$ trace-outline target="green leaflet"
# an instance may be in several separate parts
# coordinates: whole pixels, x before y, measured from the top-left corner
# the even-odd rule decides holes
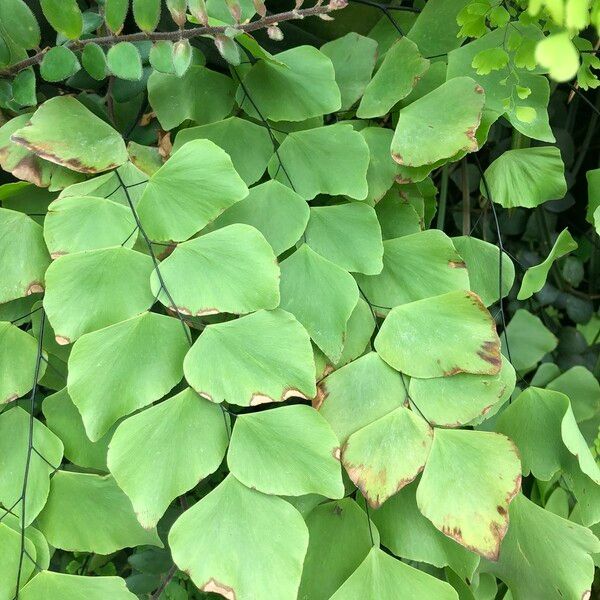
[[[492,560],[497,559],[501,542],[508,528],[508,505],[521,488],[521,465],[516,447],[508,438],[497,433],[446,429],[436,429],[428,460],[417,490],[416,500],[420,511],[443,533],[467,548]]]
[[[386,362],[396,369],[412,377],[427,378],[451,376],[460,373],[470,373],[484,375],[493,375],[499,372],[501,367],[500,346],[494,322],[478,297],[471,292],[458,291],[413,302],[394,308],[385,320],[375,341],[375,349]]]
[[[555,261],[576,249],[579,246],[569,233],[568,229],[564,229],[559,235],[545,260],[541,263],[527,269],[522,281],[521,287],[517,296],[518,300],[525,300],[531,297],[535,293],[539,292],[545,284],[550,270]]]
[[[416,499],[417,482],[413,482],[400,490],[378,509],[371,512],[372,518],[381,534],[381,543],[397,556],[414,561],[423,562],[439,567],[449,566],[462,577],[471,579],[479,561],[479,556],[458,543],[438,530],[429,519],[423,516],[419,510]]]
[[[270,494],[293,496],[314,493],[330,498],[342,498],[345,492],[339,461],[339,443],[329,424],[313,408],[301,405],[293,405],[237,417],[228,453],[227,462],[232,475],[249,488]],[[298,456],[302,456],[302,462],[298,463]]]
[[[59,344],[70,344],[82,335],[125,320],[135,316],[149,309],[154,302],[154,293],[150,290],[149,278],[153,268],[152,261],[150,257],[130,249],[118,247],[79,252],[58,258],[49,267],[46,274],[46,293],[44,297],[44,307]]]
[[[229,156],[215,144],[208,140],[199,139],[190,141],[182,147],[150,178],[145,188],[138,207],[139,216],[147,234],[156,240],[184,241],[197,232],[231,205],[247,196],[248,189],[235,170]],[[195,168],[200,164],[204,165],[202,169]]]
[[[59,471],[52,478],[48,500],[37,521],[39,527],[53,547],[68,550],[108,554],[122,548],[144,544],[162,546],[155,529],[144,530],[136,519],[130,501],[117,485],[111,476],[99,476],[94,474]]]
[[[228,439],[227,426],[219,408],[203,400],[189,388],[163,402],[126,419],[117,428],[110,442],[108,453],[108,468],[119,486],[131,500],[138,520],[143,527],[148,529],[156,525],[173,499],[192,488],[202,479],[217,469],[225,454]],[[132,455],[138,456],[139,460],[131,462]]]
[[[13,514],[21,517],[23,510],[23,503],[20,499],[22,490],[22,478],[14,474],[24,474],[28,451],[30,420],[29,413],[16,405],[0,415],[0,501],[4,507],[11,508]],[[33,444],[40,454],[32,453],[30,461],[28,482],[30,487],[25,502],[25,526],[30,525],[38,515],[44,506],[48,495],[50,483],[49,475],[53,472],[54,468],[60,465],[63,454],[63,446],[59,438],[37,419],[33,419]]]
[[[36,339],[10,322],[0,321],[0,405],[14,401],[23,396],[33,388],[36,369],[37,349],[38,345]],[[41,361],[38,381],[43,375],[46,368],[45,362]]]
[[[306,329],[315,343],[332,361],[337,362],[341,356],[347,324],[359,297],[357,285],[349,273],[316,253],[304,243],[293,255],[281,263],[281,300],[280,307],[293,314]],[[316,295],[317,290],[326,296],[326,300]]]
[[[499,416],[497,428],[511,437],[518,446],[523,465],[523,474],[533,473],[536,478],[543,480],[549,480],[559,471],[564,473],[564,477],[579,502],[582,520],[585,525],[592,525],[600,520],[598,486],[600,482],[600,470],[590,452],[586,442],[579,430],[567,396],[559,392],[531,387],[520,394],[516,401],[512,404]]]
[[[416,44],[406,37],[402,37],[387,51],[381,65],[366,88],[356,114],[361,118],[369,118],[381,116],[388,112],[401,100],[410,94],[414,87],[429,67],[429,61],[422,57]]]
[[[582,366],[577,365],[569,369],[555,378],[547,384],[546,388],[556,391],[561,392],[569,397],[572,409],[577,422],[584,421],[593,418],[600,410],[600,384],[589,370]]]
[[[76,0],[40,0],[41,7],[44,15],[53,28],[59,33],[70,39],[75,39],[79,37],[82,32],[83,26],[83,19],[81,11]]]
[[[208,226],[207,230],[220,228],[237,223],[244,223],[252,226],[259,230],[272,247],[275,255],[279,255],[285,250],[293,246],[301,237],[309,220],[310,210],[305,200],[290,188],[274,180],[270,180],[262,184],[250,188],[248,196],[228,208]]]
[[[510,349],[510,356],[512,364],[517,372],[526,372],[534,368],[545,355],[555,349],[559,340],[547,329],[539,318],[524,309],[518,309],[507,326],[506,333],[502,333],[502,346],[504,356],[508,356],[508,349]],[[505,342],[508,337],[509,344]]]
[[[187,354],[184,363],[184,371],[187,381],[203,397],[213,402],[224,402],[245,406],[253,406],[264,403],[280,402],[292,397],[310,398],[315,395],[314,373],[315,369],[310,340],[306,331],[292,315],[279,309],[272,311],[260,311],[236,320],[209,325]],[[228,375],[233,372],[237,373],[235,379]]]
[[[122,29],[129,7],[129,0],[105,0],[104,13],[105,21],[110,30],[116,33]]]
[[[291,132],[285,139],[276,153],[272,156],[268,166],[270,176],[291,188],[307,200],[315,198],[318,194],[345,195],[358,200],[364,200],[369,192],[366,178],[369,162],[369,149],[362,136],[347,124],[336,124],[329,126]]]
[[[450,585],[436,578],[391,557],[383,551],[374,547],[356,570],[331,597],[332,600],[361,600],[365,598],[377,598],[381,600],[392,600],[400,595],[404,598],[418,600],[424,598],[435,598],[441,600],[454,600],[459,597]]]
[[[162,127],[167,130],[174,128],[187,119],[191,119],[201,124],[218,121],[227,117],[233,107],[235,87],[233,81],[228,77],[199,65],[191,65],[182,77],[156,71],[151,74],[148,80],[148,95],[149,101]]]
[[[383,266],[382,259],[384,250],[381,238],[381,232],[374,209],[364,204],[353,203],[321,207],[311,207],[310,212],[310,217],[305,234],[305,239],[308,246],[327,259],[348,271],[373,275],[381,272]]]
[[[321,53],[326,55],[333,63],[335,74],[335,79],[341,93],[341,105],[340,110],[349,110],[363,94],[371,78],[371,75],[377,59],[377,42],[369,37],[365,37],[354,32],[350,32],[344,36],[326,43],[320,49]]]
[[[0,20],[5,28],[11,39],[18,45],[27,49],[32,49],[38,46],[40,42],[40,28],[36,19],[33,13],[24,0],[8,0],[0,4]]]
[[[114,426],[101,438],[94,443],[87,437],[81,415],[69,396],[66,388],[57,392],[46,397],[43,402],[42,407],[43,414],[46,420],[46,426],[63,442],[65,457],[73,463],[81,467],[94,469],[107,472],[106,458],[109,442],[114,432]]]
[[[424,468],[433,438],[433,431],[426,422],[414,412],[404,407],[400,407],[357,431],[350,436],[342,448],[342,462],[351,480],[355,483],[371,506],[376,509],[391,496],[413,480]]]
[[[391,148],[393,158],[399,164],[411,167],[433,164],[441,160],[448,159],[461,152],[472,152],[477,150],[479,146],[475,134],[480,122],[485,98],[484,90],[470,77],[458,77],[449,80],[438,88],[406,107],[401,109]]]
[[[74,575],[67,575],[48,571],[44,571],[37,576],[27,585],[23,589],[20,596],[24,600],[78,600],[84,596],[87,600],[104,600],[109,597],[113,600],[133,600],[137,597],[126,589],[124,580],[118,577],[86,577]]]
[[[11,598],[15,595],[17,578],[20,567],[21,545],[21,537],[20,532],[13,529],[4,523],[0,523],[0,541],[3,551],[3,560],[0,564],[0,597],[5,598]],[[25,559],[22,567],[21,574],[22,581],[26,581],[32,574],[34,569],[34,565],[29,559]],[[29,538],[25,538],[24,543],[25,550],[36,560],[36,551],[35,547]]]
[[[340,92],[335,80],[334,66],[329,58],[318,50],[310,46],[299,46],[274,55],[277,62],[260,59],[243,77],[236,93],[236,102],[251,117],[260,119],[262,117],[274,121],[300,121],[339,110],[341,106]]]
[[[519,493],[511,504],[510,511],[510,526],[502,547],[498,562],[485,562],[483,569],[500,577],[506,582],[515,600],[527,600],[531,598],[541,597],[556,600],[569,597],[584,598],[589,595],[594,572],[594,565],[591,554],[600,552],[600,542],[589,530],[577,524],[559,517],[543,509]]]
[[[80,65],[75,54],[71,50],[64,46],[58,46],[51,49],[46,53],[40,66],[40,74],[46,81],[53,82],[59,82],[73,75],[80,69]]]
[[[223,482],[179,518],[172,527],[168,538],[174,561],[180,569],[188,571],[194,583],[200,590],[238,598],[258,598],[267,587],[274,596],[283,600],[296,600],[304,558],[308,542],[308,532],[300,513],[287,502],[275,496],[269,496],[248,488],[229,475]],[[239,569],[236,565],[247,564],[252,568]],[[235,535],[222,535],[227,531],[235,531]],[[253,519],[247,519],[249,513]]]
[[[235,169],[247,185],[251,185],[261,178],[273,153],[273,145],[267,129],[251,122],[237,117],[231,117],[225,120],[196,127],[191,127],[180,131],[175,139],[173,149],[174,153],[183,145],[191,140],[198,139],[209,139],[228,153]],[[247,150],[251,148],[251,153]]]
[[[513,367],[507,359],[503,359],[500,372],[495,375],[477,375],[462,373],[451,376],[426,379],[411,378],[409,389],[411,401],[433,426],[458,427],[466,424],[477,418],[484,418],[488,416],[509,399],[515,387],[516,375]]]
[[[118,246],[133,247],[137,236],[132,234],[136,227],[135,219],[129,208],[110,199],[90,196],[70,196],[60,198],[49,205],[47,215],[44,222],[44,240],[53,259],[63,255],[78,252]]]
[[[486,189],[483,179],[480,188],[483,195],[507,208],[518,206],[533,208],[549,200],[560,199],[566,194],[567,187],[564,175],[564,168],[559,149],[553,146],[534,147],[506,151],[485,170]]]
[[[306,518],[309,535],[309,543],[298,597],[314,600],[327,600],[359,566],[374,544],[378,545],[379,537],[375,525],[369,524],[368,517],[356,502],[349,497],[340,500],[323,503],[313,509]],[[338,551],[338,545],[347,549],[343,553]],[[373,542],[371,541],[370,530],[373,534]],[[336,545],[332,544],[331,540],[336,540]]]
[[[155,269],[151,278],[152,291],[164,305],[186,315],[202,316],[226,312],[237,314],[243,314],[262,309],[272,309],[278,306],[280,297],[278,285],[279,267],[271,247],[259,231],[249,225],[234,224],[178,245],[171,255],[161,263],[160,274],[170,294],[168,298]],[[213,283],[216,279],[221,281],[217,287]]]
[[[138,49],[131,42],[120,42],[110,47],[107,53],[107,67],[113,75],[122,79],[137,81],[142,77],[142,63]]]
[[[470,289],[480,296],[485,306],[490,306],[499,300],[500,292],[504,298],[510,292],[515,278],[515,270],[513,262],[507,254],[503,252],[501,260],[502,278],[501,291],[498,282],[500,270],[500,256],[498,248],[490,243],[471,236],[452,237],[452,242],[465,263],[469,275]]]
[[[133,0],[133,15],[136,23],[142,31],[151,32],[157,27],[161,13],[161,0]]]
[[[432,229],[410,235],[384,241],[383,268],[380,273],[373,276],[357,275],[357,280],[363,292],[379,314],[386,314],[389,309],[402,304],[457,290],[469,289],[469,277],[462,258],[457,252],[450,239],[441,231]]]
[[[330,424],[341,444],[345,444],[350,435],[398,408],[404,403],[405,389],[400,375],[390,367],[375,353],[371,352],[327,376],[319,385],[319,391],[316,404],[320,412]]]
[[[106,77],[107,73],[107,58],[102,47],[94,43],[90,43],[85,46],[81,57],[81,62],[84,68],[90,75],[93,78],[100,81]]]
[[[0,208],[0,269],[2,276],[0,283],[0,302],[3,303],[44,291],[44,274],[50,261],[42,235],[42,228],[29,217],[19,212]]]
[[[70,397],[82,416],[87,435],[93,441],[98,441],[118,419],[161,398],[179,382],[183,375],[182,362],[189,345],[180,324],[176,319],[147,312],[133,318],[82,336],[75,343],[69,359],[68,390]]]
[[[29,124],[13,133],[11,140],[45,159],[78,172],[93,174],[113,169],[127,161],[127,152],[121,136],[111,127],[91,112],[82,104],[69,95],[46,100],[31,117]]]

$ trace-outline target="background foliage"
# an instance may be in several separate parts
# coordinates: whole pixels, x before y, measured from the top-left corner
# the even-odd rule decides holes
[[[0,521],[0,600],[255,599],[389,599],[534,600],[591,598],[600,561],[600,486],[599,281],[600,181],[596,79],[600,3],[581,0],[524,1],[438,0],[409,4],[333,0],[307,7],[245,0],[1,0],[0,9]]]

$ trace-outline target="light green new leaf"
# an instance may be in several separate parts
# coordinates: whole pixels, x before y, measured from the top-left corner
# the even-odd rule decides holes
[[[547,36],[537,44],[535,52],[535,58],[538,64],[548,70],[550,78],[558,82],[565,82],[574,78],[580,66],[580,55],[568,32],[564,31]]]
[[[361,289],[379,314],[385,314],[387,310],[398,305],[457,290],[469,289],[469,275],[462,259],[446,234],[436,229],[432,229],[410,235],[384,241],[383,269],[379,274],[372,276],[357,275],[357,280]]]
[[[210,140],[201,139],[191,141],[183,146],[149,179],[138,206],[139,217],[150,239],[182,241],[188,239],[230,206],[248,195],[248,189],[234,168],[230,157],[220,148]]]
[[[150,257],[130,249],[118,246],[117,247],[79,252],[60,257],[51,264],[46,273],[46,291],[43,303],[58,343],[63,345],[72,343],[82,335],[131,318],[152,307],[155,295],[150,288],[149,278],[154,266]]]
[[[126,162],[128,158],[125,144],[120,134],[71,96],[57,96],[43,103],[31,117],[29,124],[13,133],[11,140],[44,159],[78,172],[92,174],[110,170]]]
[[[215,593],[238,600],[250,600],[261,597],[266,591],[279,600],[296,600],[308,538],[308,532],[300,513],[285,500],[249,489],[229,475],[220,485],[181,515],[170,530],[169,543],[175,564],[182,570],[187,571],[195,585],[202,591]]]
[[[309,544],[304,566],[298,597],[307,600],[328,600],[335,591],[359,566],[374,545],[379,545],[379,538],[377,530],[373,524],[369,529],[369,518],[357,503],[349,497],[341,500],[321,504],[313,509],[306,518],[309,535]],[[374,534],[371,542],[370,530]]]
[[[69,357],[68,388],[69,395],[82,416],[87,435],[93,441],[98,441],[118,419],[161,398],[179,382],[183,375],[183,359],[188,347],[187,339],[177,319],[153,313],[144,313],[139,316],[85,335],[77,340]]]
[[[62,81],[75,74],[81,68],[78,60],[76,56],[70,49],[65,46],[54,46],[44,56],[40,66],[40,74],[42,78],[49,82],[57,82]]]
[[[117,428],[110,442],[108,454],[108,467],[118,485],[130,499],[139,522],[146,529],[153,527],[163,515],[173,499],[194,487],[201,480],[218,468],[225,454],[228,441],[226,425],[220,409],[201,398],[192,390],[188,388],[163,402],[126,419]],[[137,457],[135,461],[130,460],[133,455]]]
[[[281,300],[280,307],[293,314],[306,329],[313,340],[332,361],[337,362],[341,357],[348,321],[358,301],[359,295],[357,284],[348,272],[322,257],[304,243],[294,254],[281,263]]]
[[[434,439],[426,466],[419,484],[416,497],[419,510],[443,533],[467,548],[492,560],[497,560],[501,542],[508,527],[508,505],[521,488],[521,465],[516,447],[509,439],[497,433],[478,431],[443,429],[435,429]]]
[[[558,340],[554,334],[546,328],[539,318],[524,309],[518,309],[513,316],[501,338],[503,355],[508,356],[507,345],[510,349],[510,356],[512,364],[517,372],[525,372],[534,368],[546,354],[557,348]]]
[[[429,67],[429,61],[422,57],[416,44],[406,37],[401,37],[386,53],[381,65],[366,88],[356,114],[360,118],[367,118],[378,117],[386,114],[402,99],[408,96]]]
[[[118,246],[132,247],[138,235],[132,235],[136,228],[134,216],[128,207],[108,199],[89,196],[73,196],[58,199],[50,204],[44,222],[44,238],[52,258],[75,252]]]
[[[481,192],[486,198],[490,194],[490,199],[506,208],[520,207],[533,208],[549,200],[561,199],[566,193],[567,189],[564,173],[564,166],[559,149],[554,146],[539,147],[508,150],[495,160],[491,164],[486,170],[484,176],[487,183],[487,189],[482,178],[480,188]]]
[[[44,274],[50,262],[50,258],[44,242],[41,226],[34,221],[28,216],[20,212],[0,208],[0,271],[2,275],[0,279],[0,303],[4,303],[36,293],[43,292],[44,288]]]
[[[274,121],[300,121],[338,111],[341,107],[340,91],[336,83],[334,67],[330,59],[314,47],[305,45],[295,47],[275,55],[276,61],[258,60],[242,79],[243,84],[238,87],[236,94],[237,104],[250,116],[258,119],[263,118]],[[260,116],[253,104],[260,110]]]
[[[244,223],[252,226],[259,230],[272,247],[276,256],[294,245],[304,232],[310,216],[309,208],[305,200],[290,188],[273,179],[250,189],[248,196],[227,209],[208,226],[209,230],[221,228],[237,223]]]
[[[462,577],[471,579],[479,561],[479,557],[436,529],[432,523],[419,512],[416,499],[417,482],[413,482],[400,490],[378,509],[371,512],[372,519],[380,531],[382,544],[397,556],[413,561],[422,562],[441,568],[448,565]]]
[[[16,45],[26,49],[32,49],[37,48],[40,44],[40,28],[34,14],[24,0],[6,0],[0,3],[0,21],[7,34]]]
[[[335,124],[329,126],[297,131],[288,134],[276,153],[272,157],[268,166],[270,176],[293,189],[308,201],[319,194],[345,195],[358,200],[363,200],[367,197],[368,189],[366,176],[369,164],[369,149],[363,137],[348,124]]]
[[[441,377],[429,379],[411,378],[409,387],[411,401],[432,425],[448,427],[458,427],[466,424],[479,417],[484,417],[508,400],[515,388],[516,376],[514,369],[507,359],[503,359],[501,371],[495,375],[475,375],[463,373],[447,377]]]
[[[108,600],[135,600],[136,596],[128,590],[123,579],[119,577],[112,577],[98,576],[90,577],[64,574],[55,572],[43,571],[27,584],[23,589],[19,597],[23,600],[83,600]]]
[[[376,353],[370,352],[327,376],[319,385],[318,395],[315,404],[323,416],[330,424],[341,444],[345,444],[349,436],[381,418],[403,405],[406,393],[400,374],[387,365]]]
[[[498,281],[500,253],[497,246],[483,240],[469,236],[452,237],[452,242],[465,263],[469,277],[470,289],[479,295],[486,307],[498,301],[500,292]],[[502,252],[502,296],[505,297],[509,293],[514,281],[515,273],[514,264],[508,255]]]
[[[342,463],[350,478],[360,490],[372,508],[377,508],[403,487],[415,479],[423,469],[431,446],[433,431],[425,421],[414,412],[404,407],[400,407],[352,434],[342,448]]]
[[[190,119],[202,124],[221,120],[228,116],[234,105],[235,86],[233,80],[229,77],[208,69],[203,66],[192,64],[181,78],[175,75],[161,73],[156,71],[151,74],[148,80],[148,95],[149,101],[163,129],[170,130],[176,127],[186,120]]]
[[[109,442],[114,432],[115,427],[111,428],[105,435],[96,442],[92,442],[86,435],[81,415],[69,397],[67,389],[63,389],[46,397],[42,404],[42,409],[46,422],[46,426],[63,441],[65,457],[75,465],[100,471],[107,471],[106,459]]]
[[[392,557],[380,549],[373,547],[365,559],[356,570],[331,597],[331,600],[364,600],[368,598],[376,598],[380,600],[395,600],[400,597],[407,600],[422,600],[426,598],[440,600],[459,600],[456,592],[448,583],[441,581],[437,578]]]
[[[273,309],[279,305],[279,268],[271,247],[259,231],[246,224],[234,224],[181,244],[161,263],[160,270],[164,283],[170,294],[170,299],[162,288],[156,271],[152,273],[151,282],[152,291],[164,305],[177,310],[182,314],[198,316],[225,312],[237,314],[244,314],[260,309]],[[171,298],[176,305],[171,307]]]
[[[45,17],[53,28],[59,33],[70,39],[76,39],[81,35],[83,27],[83,16],[76,0],[40,0],[42,10]]]
[[[477,295],[471,292],[457,291],[398,306],[391,311],[382,326],[375,340],[375,349],[386,362],[396,369],[412,377],[429,378],[455,375],[459,373],[494,375],[500,371],[501,364],[499,339],[493,319]]]
[[[52,479],[48,500],[37,521],[39,528],[53,547],[69,551],[109,554],[123,548],[144,545],[163,546],[155,528],[146,531],[137,521],[130,501],[111,476],[103,476],[65,471],[58,471]]]
[[[17,579],[20,579],[20,587],[27,581],[33,572],[34,566],[31,560],[24,555],[24,559],[22,565],[20,564],[21,552],[21,538],[20,531],[16,531],[3,522],[0,522],[0,546],[2,549],[2,560],[0,563],[0,598],[3,600],[10,600],[15,597]],[[23,549],[36,561],[36,549],[30,539],[26,537],[24,541],[24,545]],[[18,597],[24,597],[20,593]]]
[[[335,78],[341,94],[341,111],[349,110],[362,95],[370,80],[377,58],[377,42],[369,37],[365,37],[355,32],[350,32],[345,35],[324,44],[319,51],[324,54],[332,61],[335,72]]]
[[[11,509],[12,513],[21,517],[24,503],[20,501],[28,453],[30,417],[26,411],[16,405],[0,415],[0,501],[4,507]],[[43,508],[47,498],[50,484],[49,475],[54,471],[52,466],[59,467],[63,456],[63,446],[60,440],[37,419],[33,419],[33,445],[39,453],[31,453],[28,477],[28,489],[25,502],[25,526],[31,524]]]
[[[349,203],[337,205],[310,208],[310,217],[305,234],[306,243],[315,251],[324,257],[347,271],[356,272],[372,275],[379,273],[382,269],[383,246],[380,227],[375,210],[366,204],[356,203]]]
[[[220,147],[229,155],[236,170],[247,185],[251,185],[261,178],[273,153],[273,144],[269,135],[268,129],[252,122],[238,117],[231,117],[222,121],[184,129],[177,134],[172,148],[175,153],[183,144],[196,139],[208,139]]]
[[[292,405],[259,412],[239,415],[236,420],[227,457],[227,461],[231,474],[248,487],[272,495],[299,496],[314,493],[330,498],[342,498],[345,492],[339,460],[339,442],[326,420],[313,408],[302,405]]]
[[[594,563],[591,554],[600,552],[600,542],[588,529],[558,516],[538,506],[520,493],[510,505],[510,526],[501,549],[499,560],[495,562],[486,562],[483,566],[483,570],[490,572],[502,579],[508,586],[514,600],[530,600],[541,597],[545,600],[583,599],[591,597],[591,587],[594,576]]]
[[[142,76],[142,64],[140,54],[137,47],[133,44],[129,42],[120,42],[108,48],[107,57],[107,64],[108,68],[113,75],[121,79],[135,81],[139,81]]]
[[[260,311],[244,317],[227,322],[209,325],[191,348],[184,361],[184,371],[187,381],[203,397],[216,403],[225,402],[243,406],[252,406],[264,403],[283,401],[290,397],[312,398],[315,394],[315,366],[309,336],[300,323],[290,313],[277,309],[273,311]]]
[[[23,396],[31,390],[34,384],[38,344],[36,339],[15,325],[9,322],[0,321],[0,405],[14,401]],[[46,366],[45,362],[41,359],[38,380],[43,376]]]
[[[569,232],[568,229],[564,229],[558,236],[553,246],[545,260],[541,263],[528,268],[523,278],[519,292],[517,296],[517,300],[525,300],[541,290],[546,282],[547,277],[550,270],[555,261],[576,249],[578,245]]]
[[[413,167],[436,163],[441,160],[448,159],[461,152],[472,152],[477,150],[479,146],[475,134],[481,119],[485,98],[484,90],[469,77],[458,77],[449,80],[439,87],[406,107],[401,109],[391,148],[392,155],[395,161],[402,165]]]

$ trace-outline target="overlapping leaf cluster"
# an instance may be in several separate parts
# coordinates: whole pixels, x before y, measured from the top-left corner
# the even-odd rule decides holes
[[[10,16],[0,10],[0,56],[4,64],[0,164],[7,175],[0,198],[0,599],[45,600],[224,597],[230,599],[549,599],[590,597],[600,546],[600,473],[594,451],[600,420],[600,386],[595,375],[600,317],[592,315],[595,297],[578,289],[594,251],[588,238],[548,229],[546,205],[557,215],[572,183],[565,175],[565,151],[550,125],[546,71],[527,58],[545,33],[516,10],[485,9],[484,32],[464,29],[472,2],[436,0],[394,14],[380,5],[345,8],[319,45],[320,28],[303,21],[295,34],[311,43],[287,43],[261,3],[166,1],[169,17],[182,29],[160,31],[161,3],[106,1],[82,13],[79,3],[42,0],[39,7],[59,38],[39,59],[39,75],[57,87],[37,87],[33,65],[19,65],[45,34],[24,2],[12,0]],[[594,237],[600,215],[600,179],[592,169],[586,215]],[[149,40],[101,38],[104,28],[118,34],[132,18]],[[187,34],[186,21],[211,28],[200,41]],[[545,254],[535,261],[532,242],[545,233]],[[260,22],[269,35],[251,35],[243,27]],[[333,3],[305,15],[324,15],[343,6]],[[486,68],[499,45],[507,57]],[[280,20],[302,17],[300,4]],[[457,214],[449,190],[458,190]]]

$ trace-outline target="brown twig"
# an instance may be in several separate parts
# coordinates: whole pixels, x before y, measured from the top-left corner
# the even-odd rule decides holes
[[[233,26],[228,26],[197,27],[188,29],[163,32],[140,32],[122,35],[112,35],[81,40],[75,40],[64,45],[72,50],[80,50],[92,42],[101,46],[110,46],[120,42],[152,41],[188,39],[202,36],[223,34]],[[347,0],[331,0],[328,5],[316,5],[310,8],[294,10],[267,16],[261,19],[238,25],[236,29],[246,33],[258,30],[283,22],[313,16],[323,15],[347,7]],[[0,76],[11,76],[25,69],[40,63],[50,48],[45,48],[32,56],[0,71]]]

